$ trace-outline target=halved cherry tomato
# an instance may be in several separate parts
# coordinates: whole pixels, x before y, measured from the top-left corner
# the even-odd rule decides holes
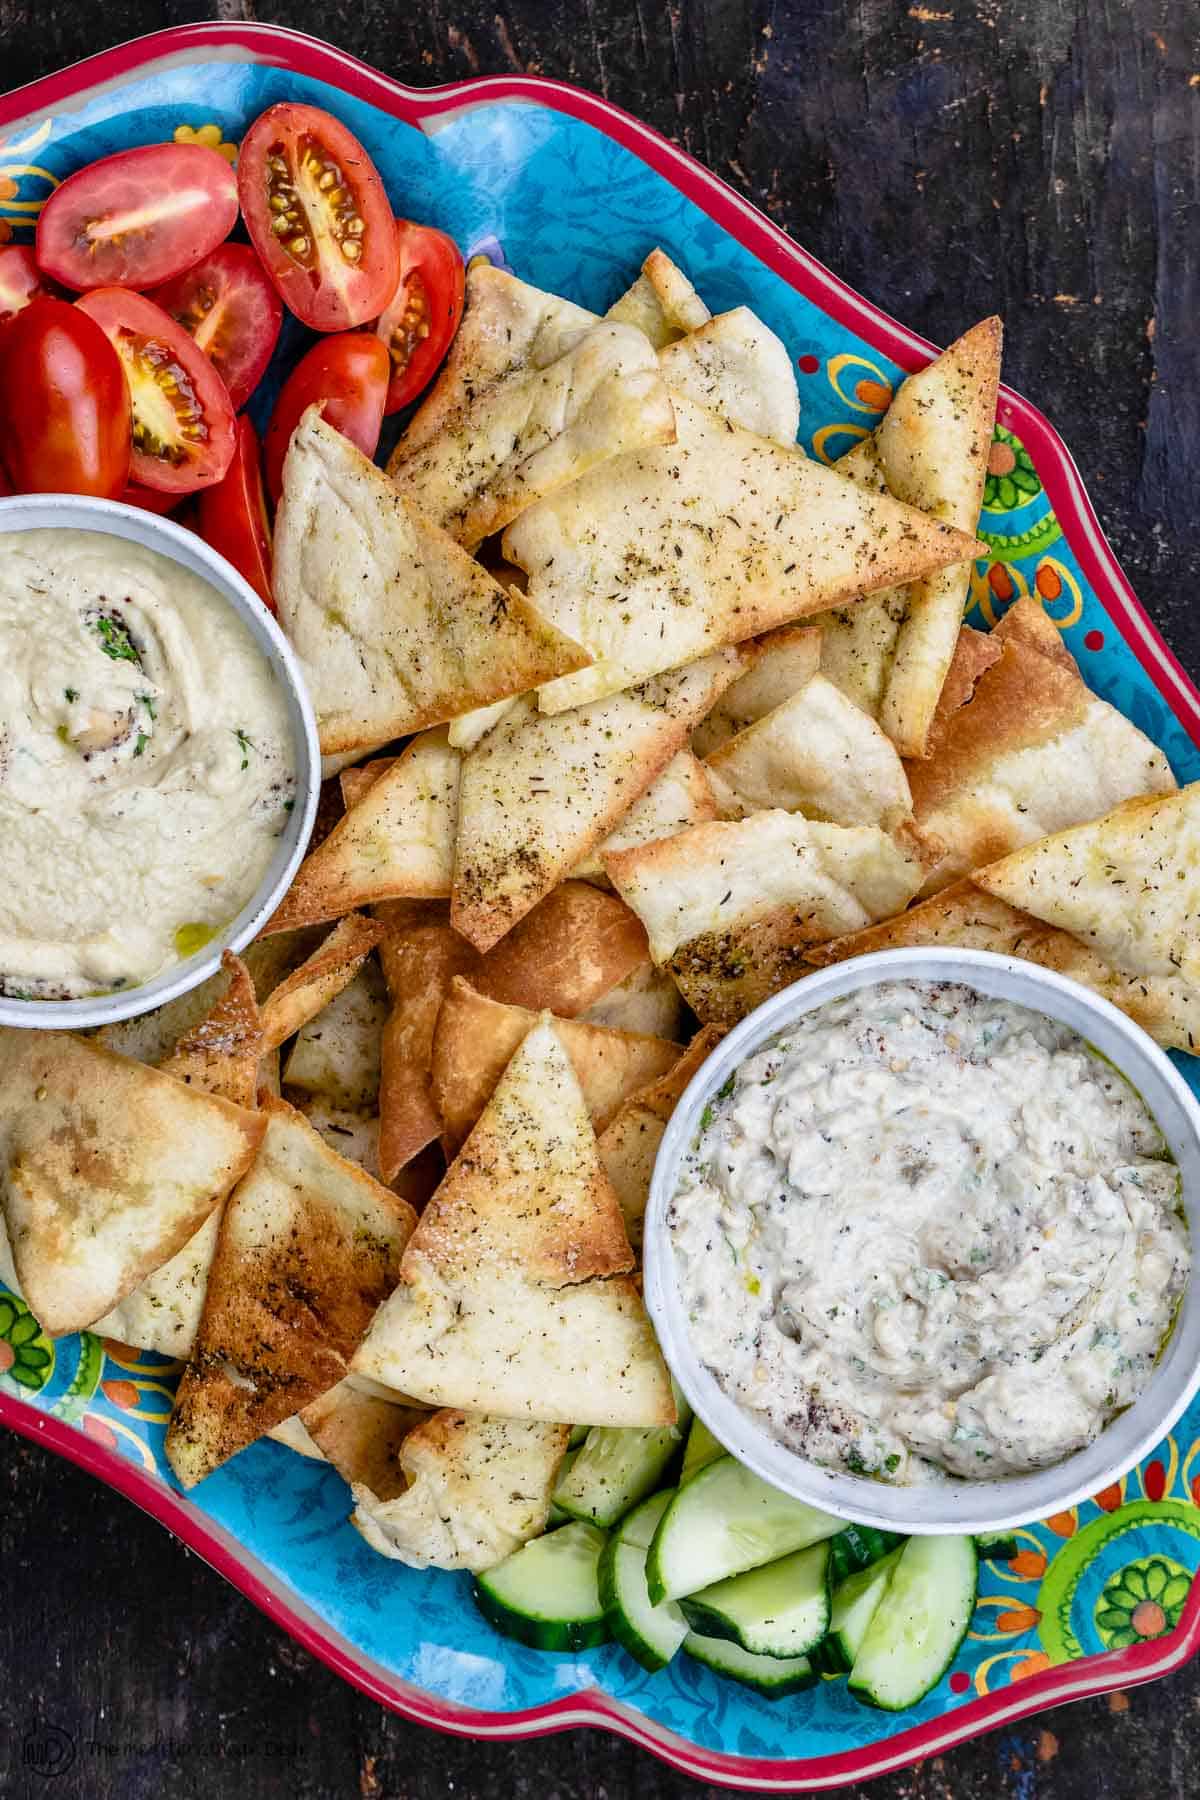
[[[238,207],[236,179],[227,161],[204,145],[170,143],[143,146],[96,161],[67,179],[47,200],[38,219],[35,256],[40,269],[73,290],[87,290],[118,285],[141,289],[157,286],[197,262],[224,240],[236,222]]]
[[[391,364],[381,339],[365,331],[329,337],[317,342],[296,367],[282,388],[264,440],[267,487],[276,503],[282,490],[283,466],[291,436],[306,408],[320,402],[324,419],[368,456],[373,456],[379,440]]]
[[[177,492],[167,492],[141,487],[131,482],[118,497],[122,503],[161,516],[171,513],[183,503],[184,496]]]
[[[119,288],[106,288],[82,296],[74,305],[100,325],[122,360],[132,405],[132,478],[141,486],[177,493],[188,492],[221,480],[234,453],[235,416],[223,383],[212,364],[181,326],[145,296]]]
[[[393,367],[385,411],[390,415],[410,402],[426,387],[442,361],[460,323],[464,301],[465,271],[462,257],[452,238],[433,228],[398,219],[400,274],[397,289],[375,328],[387,348]]]
[[[255,251],[248,244],[222,243],[203,260],[148,296],[183,326],[216,367],[225,384],[235,410],[241,407],[254,391],[270,359],[282,326],[283,306]]]
[[[59,292],[57,285],[45,278],[37,266],[32,248],[28,246],[10,244],[0,248],[0,323],[4,322],[26,307],[36,297],[56,296]]]
[[[391,299],[398,280],[398,243],[393,215],[380,177],[363,146],[340,122],[321,109],[297,103],[280,103],[261,115],[248,130],[239,151],[238,184],[242,210],[252,242],[287,306],[310,328],[330,333],[375,319]]]
[[[224,479],[198,496],[196,526],[201,536],[233,565],[273,613],[275,609],[270,580],[271,562],[270,531],[262,480],[260,446],[251,421],[244,415],[237,420],[237,441],[233,459]]]
[[[0,339],[0,414],[4,417],[3,454],[9,479],[15,492],[61,492],[115,498],[123,492],[130,469],[130,398],[119,358],[99,325],[65,300],[40,296],[7,323]]]

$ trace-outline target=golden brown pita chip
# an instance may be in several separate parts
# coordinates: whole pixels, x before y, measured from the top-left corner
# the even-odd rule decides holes
[[[385,1180],[392,1182],[402,1168],[442,1133],[442,1119],[431,1088],[431,1063],[435,1025],[444,998],[456,974],[476,974],[480,957],[448,924],[418,926],[389,936],[389,982],[394,1004],[383,1033],[380,1090],[380,1167]]]
[[[928,755],[935,756],[950,721],[972,699],[976,685],[982,676],[1002,656],[1003,644],[995,632],[985,634],[967,626],[962,626],[937,706],[928,739]]]
[[[646,937],[641,923],[624,902],[579,880],[566,880],[555,888],[484,956],[476,958],[475,972],[465,964],[455,972],[466,976],[478,992],[490,998],[536,1010],[547,1009],[562,1017],[576,1017],[649,961]]]
[[[1017,639],[1067,668],[1078,671],[1078,666],[1059,629],[1049,617],[1040,601],[1031,595],[1023,595],[1016,600],[992,630],[990,637],[999,644]]]
[[[566,1424],[577,1419],[613,1425],[673,1423],[676,1412],[669,1379],[632,1275],[633,1259],[615,1195],[603,1170],[582,1092],[566,1051],[547,1014],[525,1036],[464,1147],[423,1215],[401,1264],[401,1284],[379,1314],[355,1359],[355,1370],[430,1403]]]
[[[345,1379],[307,1406],[298,1417],[319,1451],[348,1484],[361,1483],[383,1502],[404,1493],[407,1483],[399,1455],[406,1435],[431,1418],[429,1409],[413,1404],[398,1404],[358,1390]]]
[[[597,1140],[599,1153],[620,1204],[625,1225],[635,1251],[640,1251],[643,1223],[655,1161],[667,1123],[688,1084],[724,1034],[720,1027],[704,1026],[668,1073],[624,1102]]]
[[[711,317],[707,307],[685,275],[659,247],[647,256],[637,279],[607,311],[606,320],[635,325],[658,351],[681,337],[702,328]]]
[[[246,1108],[254,1107],[262,1045],[261,1023],[253,983],[245,963],[228,949],[222,956],[222,970],[227,978],[227,987],[205,1018],[181,1036],[171,1054],[160,1065],[163,1071],[178,1080]]]
[[[801,410],[794,366],[785,344],[747,307],[741,306],[709,320],[659,353],[659,366],[672,391],[712,410],[734,424],[802,453],[795,442]]]
[[[575,874],[586,881],[608,885],[603,860],[605,854],[668,836],[718,817],[717,799],[707,769],[690,750],[680,750],[606,838],[576,867]]]
[[[265,1128],[258,1115],[68,1033],[33,1030],[0,1030],[0,1194],[19,1285],[35,1317],[52,1336],[85,1328],[107,1313],[187,1243],[252,1162]]]
[[[386,774],[398,761],[398,756],[382,756],[343,770],[338,778],[345,809],[348,813],[382,775]]]
[[[382,934],[379,923],[354,912],[340,921],[307,960],[270,993],[262,1007],[260,1016],[264,1051],[278,1046],[326,1007],[353,979]]]
[[[789,699],[817,674],[821,661],[821,632],[813,626],[783,626],[741,646],[746,670],[729,687],[693,732],[692,747],[697,757],[707,757],[730,738],[749,727]]]
[[[181,1380],[165,1446],[169,1462],[183,1485],[188,1488],[272,1427],[295,1414],[341,1379],[375,1311],[395,1283],[403,1250],[416,1220],[411,1208],[353,1164],[335,1155],[299,1113],[283,1102],[262,1095],[268,1128],[257,1160],[224,1209],[195,1353]]]
[[[647,961],[578,1017],[586,1023],[605,1026],[618,1030],[661,1038],[678,1044],[684,1035],[684,1004],[678,989],[671,978],[654,967],[647,954]]]

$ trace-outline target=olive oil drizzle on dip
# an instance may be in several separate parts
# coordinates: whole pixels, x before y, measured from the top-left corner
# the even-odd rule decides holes
[[[137,985],[200,949],[242,910],[264,876],[294,801],[295,770],[285,691],[243,624],[207,582],[157,553],[98,532],[38,530],[0,535],[0,834],[4,848],[0,904],[0,990],[9,997],[70,998]]]
[[[808,1014],[747,1061],[706,1110],[666,1217],[693,1346],[727,1393],[783,1444],[820,1465],[900,1483],[1016,1475],[1058,1462],[1091,1440],[1146,1387],[1189,1275],[1190,1252],[1177,1171],[1153,1116],[1135,1090],[1077,1034],[1045,1016],[958,984],[891,982],[834,1000]]]

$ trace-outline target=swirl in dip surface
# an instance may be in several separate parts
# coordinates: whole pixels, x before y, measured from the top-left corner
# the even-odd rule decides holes
[[[4,849],[0,904],[0,989],[11,998],[67,998],[139,985],[199,949],[243,909],[265,875],[293,801],[295,768],[285,691],[245,626],[211,585],[165,556],[105,533],[41,530],[0,534],[0,828]]]
[[[693,1347],[727,1393],[785,1446],[822,1466],[899,1482],[1017,1475],[1057,1462],[1087,1443],[1146,1386],[1190,1271],[1178,1172],[1152,1114],[1132,1087],[1073,1030],[1027,1008],[957,984],[890,981],[829,1002],[798,1020],[742,1065],[705,1111],[666,1218]]]

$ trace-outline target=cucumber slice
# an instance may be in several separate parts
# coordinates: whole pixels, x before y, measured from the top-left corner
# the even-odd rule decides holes
[[[652,1602],[677,1599],[831,1537],[841,1530],[841,1521],[780,1492],[744,1468],[731,1456],[725,1455],[708,1465],[678,1490],[661,1519],[647,1558],[647,1583]]]
[[[598,1579],[600,1595],[613,1636],[642,1667],[652,1672],[665,1666],[677,1652],[688,1632],[688,1625],[675,1601],[652,1606],[646,1584],[646,1555],[661,1515],[671,1501],[673,1490],[667,1490],[644,1501],[628,1515],[607,1542],[599,1560]]]
[[[681,1486],[710,1463],[727,1453],[708,1428],[698,1417],[693,1417],[684,1454],[680,1477]]]
[[[850,1674],[849,1687],[861,1700],[885,1710],[899,1711],[916,1704],[937,1685],[954,1659],[966,1633],[975,1604],[978,1578],[978,1559],[974,1539],[968,1536],[910,1538],[902,1550],[888,1586],[863,1639]]]
[[[571,1427],[568,1443],[568,1451],[575,1450],[582,1446],[586,1439],[591,1428],[585,1424],[576,1424]]]
[[[569,1515],[557,1506],[552,1496],[547,1518],[547,1530],[566,1522]],[[559,1480],[565,1479],[578,1454],[578,1449],[572,1449],[569,1445],[559,1471]]]
[[[980,1560],[1008,1561],[1019,1553],[1020,1545],[1018,1539],[1010,1533],[993,1533],[975,1534],[975,1543]]]
[[[881,1560],[850,1575],[838,1585],[833,1594],[829,1632],[823,1644],[813,1654],[814,1665],[822,1672],[841,1674],[851,1670],[869,1626],[889,1586],[900,1554],[897,1547]]]
[[[822,1542],[759,1568],[715,1584],[679,1601],[683,1615],[694,1630],[706,1636],[730,1639],[752,1654],[784,1659],[805,1655],[823,1641],[830,1627],[830,1543]]]
[[[831,1541],[831,1577],[835,1587],[855,1572],[866,1569],[883,1558],[905,1541],[900,1534],[859,1524],[849,1524]]]
[[[681,1445],[691,1411],[676,1389],[679,1422],[677,1426],[638,1428],[592,1427],[570,1468],[561,1473],[552,1501],[564,1514],[608,1528],[616,1524],[636,1503],[659,1487],[666,1469]]]
[[[598,1591],[597,1570],[607,1535],[592,1525],[574,1521],[530,1542],[476,1579],[473,1594],[482,1613],[498,1631],[532,1648],[553,1651],[577,1651],[608,1641],[610,1634]]]
[[[817,1676],[808,1657],[780,1658],[754,1655],[726,1639],[711,1638],[690,1631],[683,1641],[684,1651],[719,1674],[733,1679],[771,1699],[781,1698],[816,1684]]]

